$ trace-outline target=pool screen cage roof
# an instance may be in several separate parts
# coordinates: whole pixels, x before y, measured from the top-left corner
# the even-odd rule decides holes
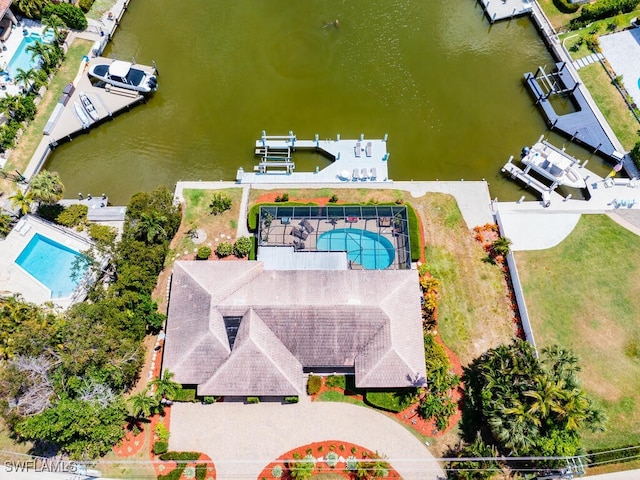
[[[367,237],[375,239],[383,236],[386,240],[367,242],[368,246],[361,251],[361,258],[378,252],[366,252],[366,248],[380,249],[382,245],[391,243],[395,250],[391,264],[386,268],[395,269],[411,269],[411,261],[407,207],[400,205],[355,205],[343,206],[339,205],[317,206],[289,206],[269,205],[260,207],[258,215],[257,229],[258,247],[271,246],[283,246],[294,247],[295,251],[309,252],[324,251],[317,248],[319,238],[325,233],[338,229],[353,229],[371,232]],[[363,268],[356,262],[350,261],[350,268]]]

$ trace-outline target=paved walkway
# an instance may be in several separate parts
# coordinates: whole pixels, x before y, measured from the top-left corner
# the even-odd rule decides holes
[[[404,427],[388,417],[371,409],[345,403],[321,402],[303,402],[293,405],[282,405],[278,403],[265,403],[250,405],[238,403],[220,403],[211,405],[191,404],[175,404],[172,408],[170,450],[201,451],[211,457],[215,463],[218,479],[255,479],[267,464],[291,449],[318,441],[331,440],[350,442],[386,455],[390,463],[405,480],[421,479],[428,480],[445,479],[444,473],[426,447]]]
[[[625,88],[636,104],[640,104],[640,89],[638,83],[640,76],[640,28],[635,28],[620,32],[601,36],[599,39],[603,54],[617,75],[621,76]]]

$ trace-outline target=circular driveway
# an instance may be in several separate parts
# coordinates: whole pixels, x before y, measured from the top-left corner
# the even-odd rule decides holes
[[[386,456],[389,462],[405,480],[433,480],[446,478],[443,471],[425,446],[405,428],[385,415],[368,408],[344,403],[304,402],[296,404],[264,403],[248,405],[239,403],[221,403],[210,405],[194,404],[174,404],[171,409],[170,449],[174,451],[199,451],[208,455],[215,463],[218,480],[243,479],[248,480],[255,479],[266,465],[287,451],[314,442],[327,440],[344,441],[356,444]]]

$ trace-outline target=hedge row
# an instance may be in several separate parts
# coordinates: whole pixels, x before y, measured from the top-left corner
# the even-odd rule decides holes
[[[370,391],[366,393],[365,399],[366,403],[374,407],[384,410],[396,413],[401,412],[409,406],[411,397],[409,395],[405,396],[401,395],[402,390],[396,390],[394,391]]]
[[[414,209],[410,204],[406,204],[407,210],[408,221],[409,231],[410,236],[409,237],[411,253],[411,261],[415,262],[419,260],[421,256],[420,239],[419,223],[417,214]]]
[[[560,12],[567,14],[571,14],[577,12],[580,7],[580,4],[574,4],[567,0],[553,0],[553,3]]]
[[[179,402],[195,402],[196,393],[196,389],[182,388],[177,390],[173,400]]]
[[[201,454],[197,452],[181,452],[171,451],[160,455],[159,458],[164,461],[193,461],[198,460]]]
[[[590,464],[595,463],[600,464],[621,463],[636,460],[640,455],[640,446],[625,446],[617,448],[613,450],[609,447],[591,450],[587,454],[587,459]]]
[[[640,0],[600,0],[597,2],[584,5],[577,20],[579,21],[586,22],[608,18],[615,16],[622,13],[628,13],[632,11],[640,4]]]

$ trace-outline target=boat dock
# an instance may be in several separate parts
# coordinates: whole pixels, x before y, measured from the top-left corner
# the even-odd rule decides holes
[[[68,141],[81,134],[90,132],[92,128],[110,119],[121,112],[130,110],[133,106],[146,101],[146,97],[138,92],[107,85],[101,86],[93,85],[87,74],[88,68],[95,62],[102,62],[114,60],[102,57],[98,57],[83,61],[75,80],[66,87],[49,119],[43,130],[43,138],[35,152],[30,163],[25,170],[24,177],[29,178],[41,169],[51,151],[61,143]],[[87,96],[95,108],[97,119],[81,116],[82,107],[81,92]],[[155,72],[155,67],[136,64],[136,67],[151,72]]]
[[[110,222],[124,222],[126,211],[126,206],[110,206],[108,197],[104,194],[95,198],[90,194],[84,195],[80,192],[77,199],[63,199],[58,202],[65,207],[72,205],[86,205],[88,209],[87,216],[89,221],[101,223]]]
[[[491,23],[498,21],[512,18],[531,13],[534,0],[477,0],[483,7],[485,15]]]
[[[550,200],[550,195],[554,190],[556,188],[549,187],[532,176],[528,174],[530,167],[528,167],[524,170],[520,169],[519,167],[512,163],[513,159],[512,155],[506,164],[501,168],[502,172],[508,175],[513,179],[519,181],[529,188],[533,190],[539,194],[544,204],[547,204]]]
[[[618,151],[608,136],[579,86],[579,84],[568,69],[566,62],[558,62],[552,72],[546,73],[542,67],[538,68],[536,74],[529,72],[524,76],[527,87],[535,98],[543,113],[550,128],[559,130],[572,140],[580,143],[595,152],[599,152],[613,162],[617,163],[621,161],[624,155]],[[549,99],[555,95],[568,95],[575,104],[576,111],[561,115],[557,114]]]
[[[366,139],[362,133],[359,139],[342,140],[338,134],[335,140],[321,140],[316,133],[314,140],[299,140],[292,132],[283,136],[269,136],[263,131],[261,138],[255,142],[255,155],[260,157],[259,163],[255,165],[252,172],[245,172],[241,166],[236,175],[236,183],[349,183],[356,184],[365,182],[370,183],[389,182],[388,169],[387,135],[382,139]],[[311,150],[323,153],[332,163],[322,169],[316,168],[315,172],[295,172],[295,164],[292,153],[299,149]]]

